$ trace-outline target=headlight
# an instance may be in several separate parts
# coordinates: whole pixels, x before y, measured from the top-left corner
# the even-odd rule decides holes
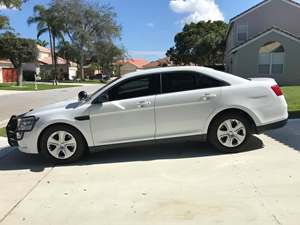
[[[28,132],[32,131],[32,128],[33,130],[35,124],[38,119],[39,118],[37,118],[33,116],[28,116],[30,117],[25,117],[18,119],[18,129],[16,129],[20,132]]]

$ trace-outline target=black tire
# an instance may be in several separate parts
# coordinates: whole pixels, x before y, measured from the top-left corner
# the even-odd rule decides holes
[[[242,151],[245,150],[249,142],[249,139],[252,134],[252,130],[250,121],[246,117],[241,114],[235,113],[226,113],[219,116],[213,120],[209,128],[208,135],[208,141],[215,147],[219,150],[225,153],[237,153]],[[244,141],[242,143],[235,147],[228,147],[223,145],[219,140],[218,135],[217,137],[219,127],[220,127],[223,122],[227,121],[228,120],[235,120],[239,121],[244,125],[245,129],[246,132]]]
[[[55,163],[60,164],[64,164],[73,162],[79,160],[84,154],[86,152],[87,146],[85,139],[79,131],[71,126],[59,124],[60,125],[54,125],[46,129],[43,133],[41,137],[40,144],[40,153],[48,160]],[[50,154],[47,144],[49,137],[58,131],[62,131],[67,132],[73,136],[76,141],[76,147],[72,156],[68,158],[57,158]]]

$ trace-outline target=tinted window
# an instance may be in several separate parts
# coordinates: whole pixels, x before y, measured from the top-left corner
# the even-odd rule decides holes
[[[197,86],[199,89],[212,88],[216,87],[227,86],[227,83],[223,82],[224,81],[217,80],[208,76],[199,74],[197,76]]]
[[[188,91],[190,90],[201,89],[219,87],[227,85],[225,82],[217,80],[208,76],[193,72],[175,72],[173,73],[169,73],[163,74],[162,80],[163,86],[163,93],[179,92],[184,91]]]
[[[110,101],[127,99],[140,97],[152,95],[156,94],[160,92],[160,80],[159,75],[155,74],[151,75],[143,76],[137,78],[133,78],[125,81],[120,84],[117,85],[108,91],[109,99]]]
[[[188,72],[175,72],[173,73],[169,73],[163,74],[162,79],[163,89],[163,93],[167,93],[185,91],[197,89],[196,82],[196,78],[194,73]]]

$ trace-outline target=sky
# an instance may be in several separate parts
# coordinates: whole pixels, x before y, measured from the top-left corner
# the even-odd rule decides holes
[[[150,61],[159,58],[164,57],[165,51],[174,45],[174,36],[183,29],[182,28],[185,23],[196,22],[203,20],[223,20],[227,22],[231,18],[256,4],[262,0],[170,0],[98,0],[101,2],[110,4],[114,9],[117,14],[117,21],[122,27],[122,33],[121,42],[127,51],[129,56],[133,58],[143,58]],[[47,5],[51,0],[28,0],[22,7],[21,11],[13,9],[11,10],[0,7],[1,14],[7,15],[10,19],[11,26],[23,37],[36,39],[36,25],[28,26],[26,21],[28,17],[33,15],[33,6],[37,4]],[[49,40],[46,35],[40,39]]]

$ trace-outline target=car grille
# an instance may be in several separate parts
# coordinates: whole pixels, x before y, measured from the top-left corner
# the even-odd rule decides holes
[[[7,125],[6,129],[8,141],[9,145],[13,147],[16,146],[18,146],[17,133],[17,125],[18,117],[16,116],[12,116]]]

